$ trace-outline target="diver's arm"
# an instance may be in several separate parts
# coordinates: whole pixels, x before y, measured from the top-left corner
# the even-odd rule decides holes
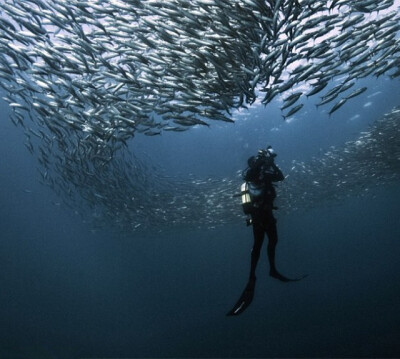
[[[284,176],[282,172],[277,165],[273,162],[269,164],[268,167],[263,169],[262,176],[263,179],[270,182],[275,182],[282,181],[284,178]]]
[[[273,172],[271,180],[274,182],[283,181],[285,177],[284,176],[282,172],[278,166],[273,162],[271,166],[273,168],[274,172]]]

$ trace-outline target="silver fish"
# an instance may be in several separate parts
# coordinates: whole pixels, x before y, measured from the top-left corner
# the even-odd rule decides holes
[[[347,99],[348,98],[343,98],[341,99],[333,106],[329,112],[329,116],[330,115],[346,103]]]
[[[291,109],[286,115],[282,115],[284,119],[285,119],[293,115],[299,111],[304,105],[305,104],[300,104],[296,106]]]
[[[346,99],[349,99],[355,97],[359,95],[367,90],[367,87],[363,87],[361,88],[360,88],[354,91],[347,96],[346,95]]]

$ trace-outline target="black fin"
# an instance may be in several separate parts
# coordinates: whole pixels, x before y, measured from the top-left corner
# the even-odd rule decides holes
[[[270,276],[279,280],[283,282],[290,282],[299,281],[307,277],[308,275],[308,274],[300,276],[301,277],[293,278],[289,278],[284,276],[278,272],[276,271],[274,272],[270,271]]]
[[[245,289],[241,295],[239,299],[235,305],[227,314],[227,316],[235,316],[240,314],[250,305],[252,301],[254,296],[255,284],[255,279],[251,279],[247,284]]]

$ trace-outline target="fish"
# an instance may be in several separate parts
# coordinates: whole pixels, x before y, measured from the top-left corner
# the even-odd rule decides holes
[[[320,92],[321,91],[327,86],[329,82],[328,81],[324,81],[316,84],[312,84],[312,86],[314,86],[312,90],[307,93],[306,96],[308,97]]]
[[[285,99],[284,100],[284,104],[281,108],[281,110],[282,110],[291,106],[299,99],[302,94],[302,92],[298,92],[291,95]]]
[[[351,26],[353,26],[358,23],[362,20],[364,19],[364,14],[358,14],[356,15],[351,17],[345,21],[342,25],[342,30],[343,30]]]
[[[351,98],[355,97],[359,95],[367,90],[367,87],[363,87],[355,90],[347,96],[346,97],[347,100]]]
[[[329,112],[329,116],[330,115],[346,103],[347,99],[348,98],[343,98],[341,99],[333,106]]]
[[[316,106],[317,108],[334,100],[339,94],[339,92],[336,92],[327,97],[326,94],[318,104],[316,104]]]
[[[305,104],[300,104],[296,106],[291,109],[286,115],[282,115],[284,119],[285,119],[293,115],[299,111],[304,105]]]

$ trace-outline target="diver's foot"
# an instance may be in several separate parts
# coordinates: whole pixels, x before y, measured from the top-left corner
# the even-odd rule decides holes
[[[298,278],[288,278],[279,273],[277,270],[270,270],[270,276],[279,280],[283,282],[288,282],[299,281],[304,278],[308,276],[306,275],[304,275]]]
[[[283,282],[287,282],[291,281],[290,279],[286,277],[281,274],[276,270],[270,270],[269,276],[270,275],[272,277],[277,279]]]
[[[239,299],[233,308],[227,314],[227,316],[235,316],[240,314],[250,305],[252,301],[254,296],[255,284],[256,279],[255,277],[251,277],[248,282],[246,286]]]

